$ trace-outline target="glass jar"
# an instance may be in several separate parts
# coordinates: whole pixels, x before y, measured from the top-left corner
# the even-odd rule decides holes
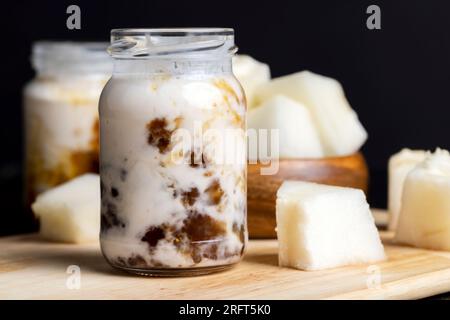
[[[36,77],[24,88],[24,102],[26,201],[28,205],[34,200],[37,194],[86,172],[98,172],[98,101],[102,90],[112,72],[112,60],[106,51],[108,43],[36,42],[32,50],[32,64],[36,72]]]
[[[114,73],[102,92],[100,103],[100,166],[102,199],[101,214],[101,246],[103,254],[112,266],[137,274],[164,276],[203,274],[226,269],[241,260],[247,240],[246,211],[246,108],[243,90],[232,73],[231,58],[236,51],[233,29],[112,29],[110,52],[114,60]]]

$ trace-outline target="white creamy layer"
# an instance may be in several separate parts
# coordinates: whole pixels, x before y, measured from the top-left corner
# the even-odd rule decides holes
[[[107,202],[112,202],[117,210],[117,217],[123,225],[114,226],[102,233],[102,249],[106,257],[111,261],[136,255],[143,257],[149,265],[153,259],[171,267],[207,266],[237,262],[240,258],[239,254],[216,259],[203,258],[200,263],[194,263],[191,257],[179,251],[174,243],[161,239],[151,251],[147,242],[141,240],[149,228],[167,225],[182,228],[184,219],[189,216],[189,211],[194,211],[225,224],[226,232],[218,241],[217,255],[220,256],[226,252],[240,252],[242,245],[238,235],[233,231],[233,223],[245,224],[246,202],[246,153],[233,154],[233,148],[245,148],[245,106],[242,92],[236,80],[228,76],[223,78],[203,76],[181,77],[162,76],[157,78],[133,75],[114,75],[105,88],[100,103],[101,152],[100,161],[102,184],[107,194],[113,187],[119,192],[116,197],[106,194]],[[205,167],[201,162],[194,167],[190,165],[191,149],[173,148],[177,142],[172,142],[165,152],[161,152],[155,145],[150,145],[148,126],[154,119],[163,119],[167,122],[166,130],[187,133],[191,136],[201,137],[200,127],[204,135],[210,128],[221,134],[230,129],[241,129],[241,133],[236,135],[239,147],[229,142],[222,148],[221,139],[216,137],[203,142],[203,154],[207,160]],[[223,192],[217,205],[209,203],[208,189],[216,180]],[[224,164],[213,160],[214,149],[220,149],[227,155],[234,154],[239,161]],[[180,193],[188,191],[197,188],[199,194],[192,205],[186,206],[180,199]],[[106,210],[105,201],[102,210]]]
[[[39,181],[39,170],[64,170],[71,173],[72,168],[57,168],[67,162],[71,152],[87,151],[97,148],[97,140],[96,124],[98,120],[98,101],[103,87],[107,80],[107,76],[81,76],[79,77],[63,77],[55,79],[39,78],[27,85],[24,91],[24,114],[26,137],[26,153],[28,165],[27,172],[33,176],[34,185],[29,187],[35,192],[39,192],[53,186],[46,181]]]
[[[103,77],[99,78],[70,81],[69,79],[58,81],[46,81],[44,80],[31,82],[25,89],[25,119],[27,123],[27,128],[30,138],[36,138],[37,134],[41,140],[45,142],[46,148],[50,145],[57,147],[64,147],[76,149],[86,149],[89,145],[92,134],[92,127],[98,116],[98,102],[101,91],[107,79]]]

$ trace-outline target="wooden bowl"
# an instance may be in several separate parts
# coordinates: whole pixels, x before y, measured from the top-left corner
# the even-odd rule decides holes
[[[276,224],[275,211],[276,193],[281,184],[285,180],[298,180],[314,182],[332,185],[358,188],[366,192],[368,187],[368,169],[364,157],[360,152],[349,156],[314,159],[280,159],[278,172],[273,175],[260,175],[260,169],[268,166],[257,164],[248,164],[248,187],[247,191],[248,209],[248,228],[250,238],[276,238],[275,228]]]

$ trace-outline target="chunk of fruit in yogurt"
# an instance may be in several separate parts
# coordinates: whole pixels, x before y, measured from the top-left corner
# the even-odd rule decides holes
[[[167,128],[168,126],[167,120],[164,118],[156,118],[147,124],[148,136],[148,143],[158,148],[159,152],[162,153],[166,152],[169,146],[171,138],[172,131]]]
[[[80,243],[92,241],[97,241],[100,228],[100,180],[98,175],[94,174],[85,174],[47,191],[39,195],[36,200],[32,205],[32,209],[40,221],[40,233],[42,237],[49,240],[72,243]]]
[[[306,270],[317,270],[353,264],[376,262],[385,259],[385,254],[373,218],[363,192],[357,189],[332,186],[296,181],[285,181],[278,191],[276,205],[277,232],[279,244],[279,265]]]

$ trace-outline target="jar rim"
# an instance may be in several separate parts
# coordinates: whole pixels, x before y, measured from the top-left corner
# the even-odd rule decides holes
[[[65,60],[70,62],[84,60],[110,60],[107,53],[108,43],[106,42],[86,42],[64,41],[55,41],[41,40],[33,43],[32,48],[32,58],[35,59]]]
[[[119,28],[111,30],[111,36],[141,36],[145,35],[156,36],[163,36],[167,37],[174,36],[178,37],[187,36],[215,36],[213,35],[234,36],[234,28],[212,28],[206,27],[204,28]]]
[[[108,42],[86,42],[64,41],[56,41],[42,40],[33,43],[32,48],[31,62],[34,69],[39,73],[47,74],[62,73],[111,73],[112,69],[112,61],[106,50],[108,46]]]
[[[130,28],[126,29],[115,29],[111,30],[111,44],[107,50],[113,58],[120,59],[141,59],[162,58],[195,59],[199,58],[204,59],[217,59],[232,55],[238,50],[234,43],[234,30],[231,28]]]

